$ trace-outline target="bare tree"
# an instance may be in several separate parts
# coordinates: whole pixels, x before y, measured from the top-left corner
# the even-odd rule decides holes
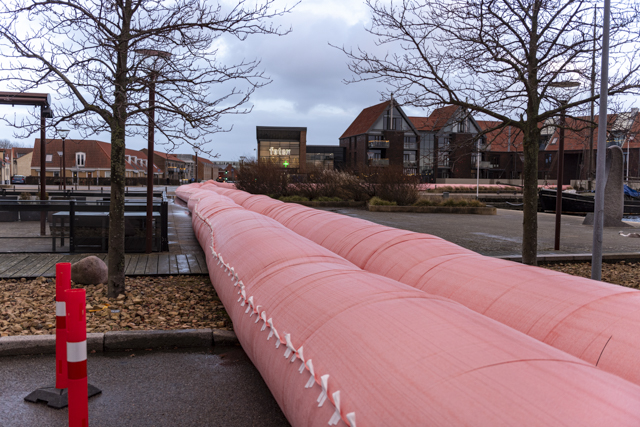
[[[63,101],[56,109],[55,125],[65,120],[86,136],[103,131],[111,133],[111,196],[108,264],[109,272],[108,296],[113,297],[124,292],[124,222],[125,138],[137,134],[146,134],[150,80],[154,80],[157,94],[155,128],[172,144],[187,143],[199,148],[213,133],[226,130],[217,125],[221,115],[249,113],[245,105],[254,91],[269,82],[259,69],[259,60],[246,60],[233,64],[225,64],[218,61],[217,48],[225,36],[245,40],[249,35],[262,34],[284,35],[289,32],[271,24],[273,19],[289,11],[274,9],[273,0],[221,4],[196,0],[40,0],[9,0],[0,7],[0,47],[7,58],[2,64],[0,81],[7,82],[13,89],[23,91],[47,85]],[[35,132],[36,121],[13,123],[30,133]],[[148,64],[150,52],[156,63]]]
[[[595,1],[563,0],[405,0],[389,3],[373,0],[366,0],[373,17],[369,32],[377,38],[378,45],[395,52],[380,55],[362,50],[342,49],[350,59],[350,69],[355,76],[350,82],[377,80],[388,84],[403,104],[426,108],[434,106],[457,105],[499,122],[499,127],[511,126],[522,131],[524,158],[524,209],[522,254],[524,263],[537,264],[537,168],[541,124],[561,111],[585,105],[600,95],[590,95],[592,54],[599,46],[602,28],[592,29]],[[619,2],[612,10],[609,95],[638,92],[640,86],[638,54],[633,44],[637,38],[637,13],[629,2]],[[576,79],[583,84],[570,99],[555,86]]]

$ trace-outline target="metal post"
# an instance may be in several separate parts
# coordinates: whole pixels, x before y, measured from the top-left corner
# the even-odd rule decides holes
[[[69,245],[71,253],[75,252],[75,225],[74,227],[75,219],[75,200],[70,200],[69,203]]]
[[[592,190],[593,159],[594,126],[593,124],[594,120],[594,100],[592,100],[590,104],[590,125],[588,161],[587,178],[587,184],[588,192]],[[595,86],[596,74],[595,63],[596,41],[596,29],[597,9],[597,5],[594,5],[593,34],[593,48],[592,57],[591,80],[591,91],[590,95],[592,99],[595,94]]]
[[[152,252],[152,245],[153,231],[152,227],[153,215],[153,168],[154,146],[154,131],[155,97],[155,73],[151,71],[150,78],[149,101],[148,126],[147,181],[147,198],[146,221],[146,253],[149,254]]]
[[[591,279],[600,281],[602,272],[602,244],[604,213],[605,164],[606,158],[607,105],[608,89],[609,45],[610,9],[610,0],[605,0],[604,8],[603,39],[601,65],[601,76],[598,137],[597,150],[596,175],[596,188],[594,210],[593,243],[592,254],[592,264]]]
[[[45,142],[46,134],[45,106],[41,104],[40,109],[41,118],[40,129],[40,134],[41,144],[40,148],[41,152],[40,160],[41,164],[40,173],[41,177],[40,178],[41,183],[40,188],[41,194],[40,199],[45,201],[46,193],[46,140]],[[41,236],[46,236],[46,223],[47,211],[41,211],[40,223],[41,227],[40,232]]]
[[[562,203],[562,191],[563,173],[564,153],[565,123],[566,111],[563,109],[561,113],[560,132],[560,137],[558,153],[557,183],[556,206],[555,233],[554,250],[559,250],[560,242],[561,225]],[[567,103],[563,101],[563,107]]]
[[[65,143],[65,139],[63,136],[62,141],[62,148],[63,154],[62,158],[63,178],[63,191],[66,195],[66,164],[65,157],[66,159]]]

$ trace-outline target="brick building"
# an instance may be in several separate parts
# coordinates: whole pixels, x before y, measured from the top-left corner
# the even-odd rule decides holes
[[[402,167],[405,174],[412,175],[418,174],[418,160],[420,141],[418,131],[397,103],[390,101],[386,101],[364,109],[339,138],[339,145],[345,149],[345,168],[357,171],[361,166],[378,167],[384,167],[393,166]]]

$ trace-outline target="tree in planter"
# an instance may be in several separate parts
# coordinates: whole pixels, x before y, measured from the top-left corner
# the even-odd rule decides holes
[[[522,254],[524,263],[537,264],[537,201],[538,155],[541,125],[562,111],[584,105],[599,97],[590,93],[592,55],[601,38],[602,29],[592,27],[595,1],[528,0],[517,2],[510,0],[454,0],[443,2],[432,0],[406,0],[388,4],[373,0],[366,0],[374,18],[368,32],[377,38],[378,44],[399,48],[400,53],[381,56],[361,50],[342,49],[350,59],[350,69],[356,76],[350,81],[377,80],[392,86],[395,97],[407,105],[428,108],[434,106],[459,105],[476,114],[481,114],[499,122],[496,129],[509,126],[522,132],[524,159],[524,205]],[[612,10],[610,69],[618,71],[610,73],[609,95],[638,92],[640,86],[638,54],[633,45],[637,38],[638,16],[631,4],[619,2]],[[554,85],[572,80],[582,82],[579,92],[567,104],[565,95],[554,89]],[[595,19],[599,26],[603,19]]]
[[[223,130],[217,123],[222,115],[250,112],[244,106],[253,92],[269,82],[258,68],[260,61],[252,60],[226,65],[218,61],[216,45],[224,35],[242,40],[253,34],[282,35],[288,33],[272,25],[270,20],[285,13],[290,9],[274,10],[273,0],[251,3],[242,0],[229,6],[194,0],[157,1],[151,0],[47,0],[37,1],[9,0],[0,7],[0,37],[3,54],[10,57],[0,65],[2,73],[0,81],[8,82],[14,90],[27,90],[46,85],[67,103],[56,107],[57,122],[67,121],[86,136],[105,131],[111,133],[111,196],[108,264],[109,272],[108,297],[114,297],[124,292],[124,229],[125,137],[146,133],[150,80],[156,85],[155,128],[174,145],[185,142],[197,148],[208,142],[207,136]],[[13,124],[31,133],[36,131],[38,123],[34,121]],[[165,55],[148,55],[158,49],[171,53],[170,61]],[[148,65],[150,56],[159,62]],[[153,71],[153,79],[147,78]]]

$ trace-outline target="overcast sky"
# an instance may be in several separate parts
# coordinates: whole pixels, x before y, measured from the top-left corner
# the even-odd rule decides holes
[[[338,145],[338,139],[362,109],[380,102],[380,91],[384,90],[384,85],[371,82],[346,85],[342,82],[351,76],[346,64],[347,58],[343,53],[328,44],[350,47],[373,47],[373,39],[364,29],[368,24],[370,15],[362,0],[303,0],[291,13],[276,22],[285,28],[292,27],[292,32],[284,37],[268,36],[253,36],[242,42],[232,39],[224,39],[219,47],[220,60],[226,63],[239,62],[242,58],[251,59],[258,58],[262,60],[261,67],[273,82],[255,93],[251,100],[253,111],[245,115],[229,115],[220,122],[226,128],[234,127],[231,132],[212,135],[212,141],[205,148],[219,154],[220,160],[236,160],[241,156],[255,156],[256,138],[256,126],[284,126],[307,127],[307,143],[318,145]],[[0,127],[0,139],[5,138],[32,145],[36,135],[26,140],[16,140],[10,127]],[[141,137],[127,139],[126,144],[128,148],[141,149],[146,147],[146,139]],[[94,138],[109,142],[109,134],[99,134]],[[183,146],[174,152],[190,153],[190,147]],[[156,132],[156,144],[164,142]],[[415,114],[422,114],[418,111],[406,110]],[[69,138],[75,137],[73,129]]]

